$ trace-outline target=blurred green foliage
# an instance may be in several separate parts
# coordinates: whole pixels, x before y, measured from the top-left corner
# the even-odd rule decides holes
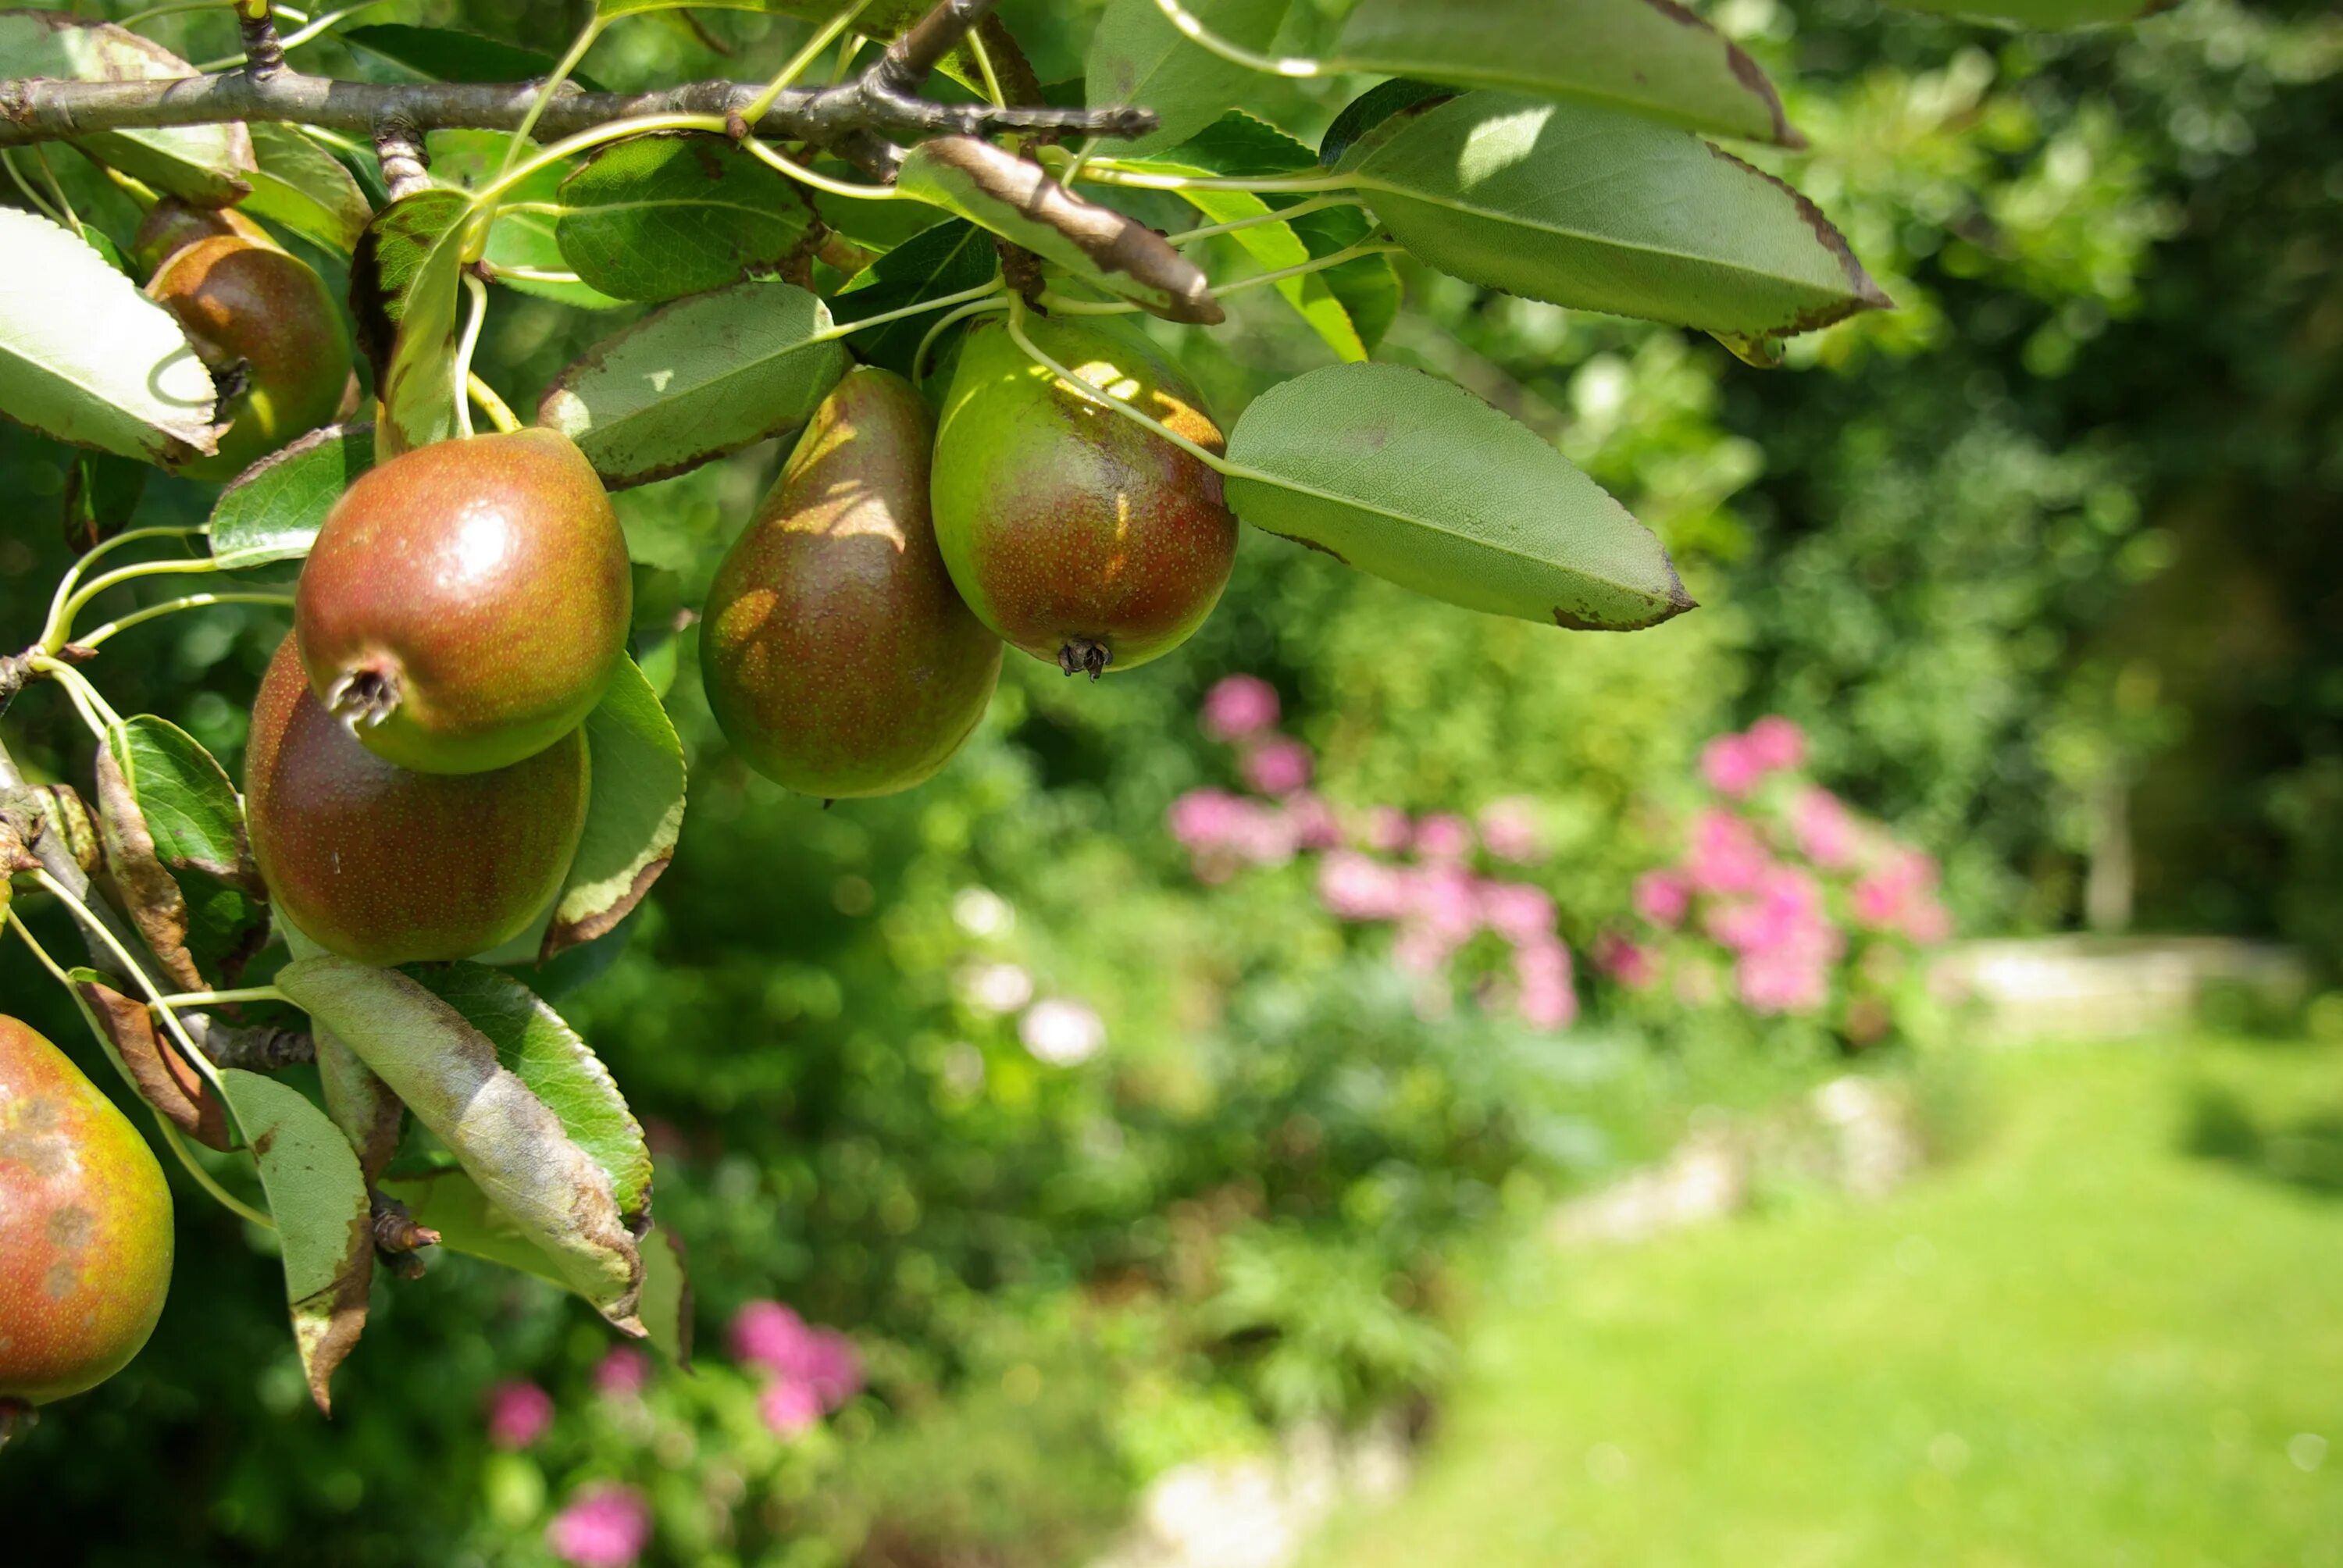
[[[561,1001],[653,1128],[660,1217],[689,1243],[708,1365],[617,1410],[587,1391],[608,1335],[545,1288],[454,1259],[377,1296],[366,1345],[340,1374],[330,1426],[307,1411],[264,1241],[188,1194],[172,1306],[132,1372],[55,1414],[0,1465],[0,1505],[41,1559],[392,1564],[542,1561],[544,1514],[581,1480],[628,1478],[651,1493],[663,1562],[1046,1563],[1079,1560],[1151,1474],[1302,1414],[1351,1415],[1427,1387],[1447,1360],[1437,1323],[1459,1248],[1672,1139],[1694,1104],[1761,1101],[1825,1065],[1809,1053],[1685,1041],[1668,1051],[1597,1024],[1547,1037],[1470,1008],[1427,1020],[1379,953],[1327,920],[1300,869],[1200,890],[1161,824],[1170,801],[1225,766],[1193,720],[1210,682],[1239,669],[1273,681],[1336,803],[1466,811],[1502,797],[1535,799],[1567,935],[1580,941],[1623,909],[1707,735],[1765,711],[1787,712],[1815,737],[1816,774],[1946,859],[1950,895],[1972,929],[2071,925],[2109,797],[2130,799],[2144,921],[2289,935],[2343,955],[2343,26],[2323,7],[2194,0],[2137,30],[2048,40],[1877,12],[1853,0],[1724,0],[1712,13],[1787,79],[1815,152],[1781,164],[1832,216],[1904,308],[1795,344],[1789,370],[1756,372],[1703,339],[1491,296],[1418,273],[1384,357],[1438,368],[1555,439],[1666,536],[1704,611],[1614,639],[1465,615],[1255,534],[1218,615],[1180,657],[1094,688],[1018,659],[977,741],[925,789],[827,812],[765,784],[726,752],[699,698],[687,631],[671,699],[693,763],[693,807],[678,859],[610,970]],[[95,671],[118,709],[163,712],[232,761],[279,620],[224,608],[126,636]],[[718,1341],[740,1303],[769,1295],[855,1333],[872,1389],[810,1439],[777,1443]],[[779,462],[771,447],[619,499],[642,575],[645,634],[670,630]],[[0,429],[0,647],[24,643],[62,563],[63,452]],[[588,67],[614,88],[752,70],[795,25],[729,10],[617,28]],[[1224,415],[1325,351],[1261,290],[1232,297],[1237,331],[1166,333]],[[480,366],[516,407],[614,321],[499,295]],[[1071,1066],[1040,1060],[990,990],[1009,971],[1102,1020],[1105,1051]],[[1091,7],[1014,0],[1001,8],[1046,82],[1077,75]],[[18,759],[70,779],[89,762],[59,693],[35,689],[7,717]],[[397,13],[542,46],[571,25],[553,5],[438,0]],[[562,1416],[529,1454],[490,1450],[480,1402],[515,1375],[552,1388]],[[0,998],[88,1060],[77,1020],[13,946],[0,949]],[[1306,136],[1354,85],[1264,82],[1258,111]],[[160,17],[154,34],[200,59],[230,46],[226,14]],[[138,519],[195,520],[207,492],[157,477]],[[1305,48],[1339,4],[1298,5],[1287,43]],[[311,69],[381,69],[323,41]]]

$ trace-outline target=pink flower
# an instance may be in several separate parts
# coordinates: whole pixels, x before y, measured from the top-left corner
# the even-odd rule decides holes
[[[1426,817],[1415,827],[1413,848],[1420,858],[1432,861],[1461,860],[1471,853],[1473,846],[1473,829],[1462,817],[1445,812]]]
[[[1728,811],[1712,808],[1703,810],[1695,819],[1690,850],[1684,869],[1694,889],[1715,894],[1732,894],[1755,890],[1771,861],[1754,827]]]
[[[780,1436],[793,1436],[814,1426],[824,1413],[822,1402],[818,1392],[805,1384],[779,1381],[763,1389],[758,1400],[759,1415],[769,1430]]]
[[[1199,789],[1181,795],[1167,811],[1167,826],[1176,840],[1192,850],[1219,847],[1227,843],[1252,804],[1222,789]]]
[[[1463,944],[1480,925],[1481,906],[1473,879],[1459,866],[1434,866],[1422,869],[1407,879],[1407,914],[1412,923],[1420,924],[1441,935],[1452,946]]]
[[[1522,799],[1511,799],[1492,803],[1481,811],[1478,820],[1482,842],[1490,854],[1498,859],[1523,864],[1539,859],[1544,848],[1533,803]]]
[[[1654,869],[1641,876],[1635,884],[1633,898],[1634,909],[1643,918],[1658,926],[1672,929],[1681,922],[1686,913],[1690,898],[1690,889],[1684,878],[1678,872]]]
[[[1478,885],[1479,915],[1484,924],[1517,946],[1532,945],[1552,940],[1555,912],[1554,901],[1543,890],[1524,884],[1486,881]]]
[[[1206,696],[1201,712],[1202,728],[1217,740],[1234,741],[1273,727],[1280,716],[1281,702],[1273,688],[1256,677],[1242,674],[1227,677],[1213,686]]]
[[[1295,846],[1295,827],[1286,814],[1255,800],[1215,789],[1197,789],[1178,797],[1167,813],[1167,824],[1175,839],[1190,849],[1197,863],[1197,874],[1208,880],[1222,880],[1238,861],[1278,865],[1292,858]]]
[[[1413,829],[1406,814],[1393,808],[1379,807],[1371,811],[1363,836],[1364,846],[1386,854],[1396,854],[1407,848],[1413,839]]]
[[[1827,869],[1841,869],[1854,863],[1862,842],[1861,829],[1843,802],[1828,790],[1816,787],[1801,791],[1793,808],[1793,829],[1804,855],[1814,863]]]
[[[1593,956],[1596,966],[1625,988],[1634,990],[1642,990],[1652,985],[1658,978],[1658,962],[1651,950],[1616,933],[1605,933],[1596,940]]]
[[[1342,919],[1359,921],[1396,920],[1407,907],[1408,895],[1407,878],[1396,869],[1356,852],[1338,851],[1325,855],[1319,867],[1318,888],[1319,898],[1330,911]]]
[[[640,1352],[627,1346],[617,1346],[607,1352],[594,1372],[593,1381],[596,1391],[606,1397],[621,1398],[638,1395],[647,1383],[650,1369],[649,1359]]]
[[[1242,769],[1248,783],[1260,793],[1274,796],[1288,796],[1303,789],[1310,782],[1313,764],[1312,752],[1301,742],[1288,739],[1277,739],[1265,741],[1251,749],[1242,759]]]
[[[1393,960],[1400,968],[1413,973],[1428,975],[1443,970],[1455,950],[1456,943],[1438,929],[1426,925],[1412,924],[1403,928],[1393,947]]]
[[[1342,843],[1341,826],[1332,809],[1319,796],[1304,791],[1292,797],[1286,803],[1286,823],[1294,844],[1301,849],[1322,850],[1334,849]]]
[[[1728,735],[1711,739],[1704,749],[1701,759],[1702,773],[1710,786],[1722,793],[1737,798],[1748,794],[1763,778],[1765,769],[1745,736]]]
[[[1515,977],[1519,989],[1515,1005],[1524,1020],[1535,1028],[1557,1031],[1574,1021],[1578,1010],[1568,950],[1557,940],[1517,949],[1514,958]]]
[[[1934,859],[1917,850],[1898,850],[1856,882],[1851,892],[1855,916],[1860,924],[1881,930],[1904,930],[1916,940],[1935,941],[1949,934],[1949,920],[1932,895],[1940,873]]]
[[[639,1493],[622,1485],[604,1484],[585,1489],[550,1522],[546,1537],[554,1553],[578,1568],[629,1568],[649,1543],[653,1528],[649,1507]]]
[[[1807,741],[1805,732],[1795,722],[1776,714],[1760,719],[1744,736],[1744,750],[1763,774],[1797,769],[1805,759]]]
[[[1805,1012],[1818,1010],[1828,998],[1828,967],[1815,955],[1791,947],[1745,953],[1735,965],[1735,985],[1743,1003],[1754,1010],[1765,1013]]]
[[[549,1393],[532,1382],[508,1380],[494,1386],[488,1394],[488,1430],[490,1442],[499,1448],[516,1452],[532,1445],[552,1424],[556,1409]]]
[[[1939,901],[1924,895],[1913,900],[1906,911],[1903,924],[1905,935],[1916,943],[1932,945],[1945,941],[1952,935],[1953,926],[1950,914]]]

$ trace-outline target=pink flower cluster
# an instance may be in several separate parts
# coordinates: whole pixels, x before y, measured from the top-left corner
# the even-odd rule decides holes
[[[1471,866],[1477,851],[1494,860],[1525,863],[1542,859],[1544,849],[1532,806],[1523,799],[1494,802],[1474,822],[1449,812],[1415,819],[1389,807],[1372,809],[1346,821],[1306,788],[1313,772],[1312,753],[1301,742],[1273,733],[1281,711],[1275,691],[1254,677],[1239,675],[1216,683],[1204,701],[1201,723],[1209,736],[1241,747],[1240,769],[1253,796],[1205,788],[1184,794],[1169,809],[1167,827],[1186,849],[1200,880],[1223,882],[1245,866],[1279,866],[1306,853],[1318,854],[1317,888],[1322,903],[1339,919],[1395,925],[1394,960],[1420,975],[1440,974],[1476,932],[1500,935],[1512,949],[1512,997],[1518,1012],[1541,1029],[1566,1028],[1578,1012],[1570,953],[1556,934],[1554,902],[1537,886],[1476,875]]]
[[[555,1405],[550,1394],[535,1383],[520,1381],[507,1381],[494,1385],[487,1396],[487,1428],[489,1440],[498,1448],[515,1452],[530,1447],[551,1427],[555,1415]]]
[[[637,1561],[650,1540],[653,1523],[649,1506],[640,1493],[627,1486],[607,1483],[586,1488],[549,1522],[547,1543],[557,1556],[578,1568],[628,1568]]]
[[[1691,822],[1679,862],[1644,874],[1634,888],[1634,910],[1648,929],[1647,942],[1611,932],[1595,948],[1602,970],[1630,990],[1645,990],[1661,980],[1668,948],[1694,957],[1704,940],[1729,957],[1741,1005],[1762,1014],[1815,1014],[1829,1007],[1848,956],[1850,931],[1932,944],[1950,935],[1950,917],[1935,896],[1938,870],[1930,857],[1893,841],[1883,829],[1861,819],[1830,791],[1793,779],[1806,755],[1805,736],[1793,722],[1776,716],[1709,743],[1702,756],[1702,777],[1724,801],[1703,807]],[[1700,977],[1688,971],[1680,978],[1679,990],[1696,995]]]
[[[735,1315],[730,1329],[731,1349],[736,1359],[770,1375],[759,1399],[759,1411],[769,1430],[789,1436],[805,1431],[853,1397],[864,1385],[860,1357],[850,1339],[836,1331],[807,1324],[797,1312],[777,1301],[762,1300],[749,1302]]]

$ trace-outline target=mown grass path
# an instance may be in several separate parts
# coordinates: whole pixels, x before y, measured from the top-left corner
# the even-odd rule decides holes
[[[1625,1250],[1554,1256],[1491,1292],[1468,1337],[1467,1365],[1414,1488],[1397,1504],[1345,1520],[1322,1544],[1312,1568],[1556,1565],[2222,1565],[2343,1564],[2343,1191],[2319,1184],[2343,1170],[2343,1050],[2204,1042],[2047,1049],[1995,1056],[1980,1065],[1981,1138],[1965,1159],[1875,1206],[1821,1202]],[[2203,1153],[2209,1125],[2233,1151],[2263,1138],[2260,1160]]]

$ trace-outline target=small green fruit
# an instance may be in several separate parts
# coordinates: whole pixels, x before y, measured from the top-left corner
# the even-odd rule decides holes
[[[558,890],[583,830],[588,791],[588,754],[580,730],[508,769],[460,776],[431,775],[399,769],[361,746],[312,693],[291,638],[285,639],[265,677],[253,711],[246,769],[246,809],[254,855],[276,904],[303,933],[340,956],[378,966],[464,959],[499,946],[525,931]]]
[[[172,249],[148,283],[146,293],[177,317],[193,347],[221,385],[220,417],[230,422],[214,455],[185,465],[180,471],[198,479],[230,480],[263,456],[335,418],[349,385],[351,353],[342,317],[323,281],[307,264],[264,240],[234,232],[204,235]],[[154,237],[158,246],[171,243],[168,231]]]
[[[1086,399],[1028,357],[997,323],[969,334],[946,402],[937,445],[932,496],[937,538],[952,579],[977,617],[1007,641],[1071,673],[1134,668],[1185,641],[1211,613],[1232,571],[1237,528],[1215,469],[1122,415]],[[1026,327],[1036,346],[1088,384],[1110,391],[1199,447],[1218,453],[1222,437],[1172,361],[1141,337],[1071,320],[1033,318]]]
[[[0,1409],[14,1402],[35,1406],[82,1392],[120,1372],[145,1345],[162,1311],[171,1277],[174,1243],[172,1205],[166,1181],[149,1148],[122,1114],[52,1042],[18,1020],[0,1016]]]
[[[295,631],[312,689],[376,755],[413,771],[457,774],[500,769],[538,753],[577,729],[603,696],[625,655],[632,612],[632,582],[623,534],[607,493],[589,462],[564,435],[535,428],[435,444],[404,453],[361,475],[329,511],[297,588]]]
[[[942,564],[929,511],[932,415],[909,382],[883,369],[854,370],[821,403],[759,513],[719,569],[705,612],[701,668],[710,705],[729,739],[758,770],[793,790],[827,799],[880,795],[905,789],[932,776],[961,745],[983,714],[999,677],[1002,647],[962,602]]]

